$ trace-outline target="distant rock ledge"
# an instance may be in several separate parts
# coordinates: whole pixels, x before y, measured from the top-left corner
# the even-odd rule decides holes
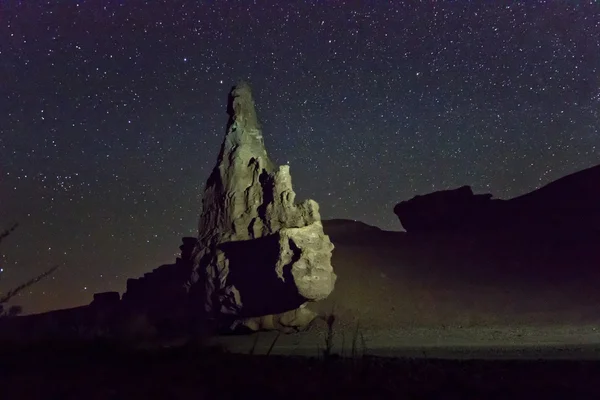
[[[492,194],[474,194],[470,186],[463,186],[456,189],[439,191],[420,196],[398,203],[393,209],[407,233],[463,232],[479,232],[515,234],[529,236],[561,236],[568,237],[600,235],[600,164],[563,177],[527,194],[507,200],[492,199]]]

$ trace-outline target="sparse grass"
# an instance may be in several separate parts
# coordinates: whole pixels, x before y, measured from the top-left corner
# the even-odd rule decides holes
[[[358,320],[357,322],[352,342],[352,349],[351,358],[355,360],[360,356],[364,357],[367,349],[366,342],[363,332],[359,330],[360,324]],[[358,348],[359,344],[358,342],[360,338],[360,349]]]
[[[253,344],[249,352],[249,355],[254,355],[256,349],[260,336],[260,332],[257,332],[254,339]]]
[[[279,339],[281,335],[281,331],[278,331],[276,336],[272,342],[266,354],[268,356],[270,355],[276,343]]]
[[[327,327],[327,332],[325,338],[325,345],[323,351],[323,356],[326,360],[333,356],[334,341],[335,337],[334,326],[336,319],[335,315],[332,311],[332,313],[328,315],[326,319]]]
[[[317,353],[325,361],[341,357],[346,359],[346,338],[343,331],[339,334],[341,337],[341,346],[338,353],[334,352],[335,344],[335,340],[338,335],[335,330],[335,323],[338,319],[338,318],[335,312],[335,306],[333,306],[331,312],[321,318],[327,323],[327,330],[325,333],[323,347],[318,346]],[[360,321],[357,321],[351,343],[350,358],[355,361],[359,360],[365,357],[367,348],[365,336],[360,329]]]
[[[11,382],[35,382],[46,398],[86,398],[83,393],[95,393],[94,398],[180,398],[194,396],[202,398],[223,397],[239,397],[251,391],[279,397],[293,388],[295,397],[336,398],[386,398],[450,396],[461,393],[480,398],[509,393],[535,393],[539,398],[568,387],[578,389],[571,397],[600,393],[600,389],[595,382],[600,378],[600,364],[576,362],[494,361],[454,361],[450,360],[388,359],[366,355],[367,342],[361,328],[361,321],[357,321],[347,350],[337,314],[331,314],[322,319],[328,324],[320,357],[297,357],[273,355],[272,350],[282,337],[280,332],[274,337],[266,354],[254,354],[261,333],[256,334],[250,354],[230,354],[221,346],[209,346],[200,338],[191,337],[177,346],[166,347],[156,344],[111,338],[89,338],[85,340],[49,340],[27,345],[0,346],[0,370],[9,372],[0,381],[7,398],[36,398],[27,385],[18,385]]]
[[[600,365],[596,362],[568,361],[517,361],[389,359],[365,356],[358,361],[341,357],[332,362],[312,358],[257,355],[229,354],[221,349],[188,344],[172,348],[134,348],[115,342],[97,340],[92,342],[42,342],[35,346],[0,348],[0,370],[7,372],[0,375],[0,385],[3,389],[3,398],[89,398],[91,392],[94,399],[129,398],[240,398],[251,393],[259,393],[261,397],[282,397],[283,393],[293,398],[424,398],[437,397],[504,398],[511,394],[544,397],[598,398],[600,391],[597,381],[600,376]],[[355,342],[359,345],[362,340],[359,333]]]

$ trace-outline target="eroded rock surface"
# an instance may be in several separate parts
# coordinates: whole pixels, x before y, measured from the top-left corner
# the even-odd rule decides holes
[[[277,166],[268,158],[249,85],[243,82],[232,89],[229,98],[228,111],[230,116],[224,141],[215,167],[206,184],[203,199],[203,207],[199,225],[199,238],[194,257],[194,271],[188,285],[190,292],[198,294],[208,315],[224,324],[226,329],[244,326],[252,330],[269,329],[292,331],[305,328],[315,316],[303,306],[308,302],[322,300],[332,292],[336,279],[331,263],[333,245],[323,231],[318,204],[312,199],[296,204],[288,165]]]

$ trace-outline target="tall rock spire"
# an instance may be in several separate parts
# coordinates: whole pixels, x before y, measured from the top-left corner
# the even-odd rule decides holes
[[[267,154],[250,87],[247,83],[241,82],[231,90],[228,108],[230,117],[225,138],[215,167],[206,184],[199,226],[199,236],[190,288],[200,286],[205,310],[219,320],[225,320],[230,328],[241,325],[254,329],[300,329],[313,319],[314,315],[304,307],[306,302],[324,299],[333,290],[336,278],[330,261],[333,245],[323,231],[317,203],[311,199],[296,205],[288,165],[276,167]]]
[[[246,240],[252,238],[247,226],[257,214],[257,208],[262,202],[262,190],[259,180],[261,172],[271,173],[276,169],[267,154],[257,117],[250,87],[247,83],[242,82],[232,89],[229,98],[228,110],[230,117],[225,138],[215,167],[207,182],[203,199],[202,213],[199,226],[199,238],[202,245],[209,245],[208,241]]]

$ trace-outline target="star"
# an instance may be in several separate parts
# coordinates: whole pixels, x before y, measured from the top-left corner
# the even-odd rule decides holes
[[[0,230],[18,220],[21,227],[2,243],[3,270],[10,270],[10,283],[24,281],[56,264],[65,266],[37,286],[22,304],[26,313],[90,303],[93,291],[125,291],[127,278],[137,278],[173,258],[182,236],[196,236],[202,191],[216,161],[227,121],[227,91],[242,78],[251,83],[269,157],[278,165],[294,163],[293,184],[298,197],[317,200],[323,219],[345,218],[392,230],[402,229],[392,206],[419,194],[470,184],[476,193],[492,193],[498,199],[518,196],[568,174],[600,163],[600,80],[600,42],[600,17],[596,3],[571,1],[552,8],[537,0],[502,4],[383,2],[347,4],[342,8],[328,3],[300,2],[284,7],[269,1],[231,7],[229,3],[184,1],[185,8],[162,2],[81,3],[59,2],[51,7],[41,1],[3,7],[0,54],[7,79],[3,80],[0,191]]]

